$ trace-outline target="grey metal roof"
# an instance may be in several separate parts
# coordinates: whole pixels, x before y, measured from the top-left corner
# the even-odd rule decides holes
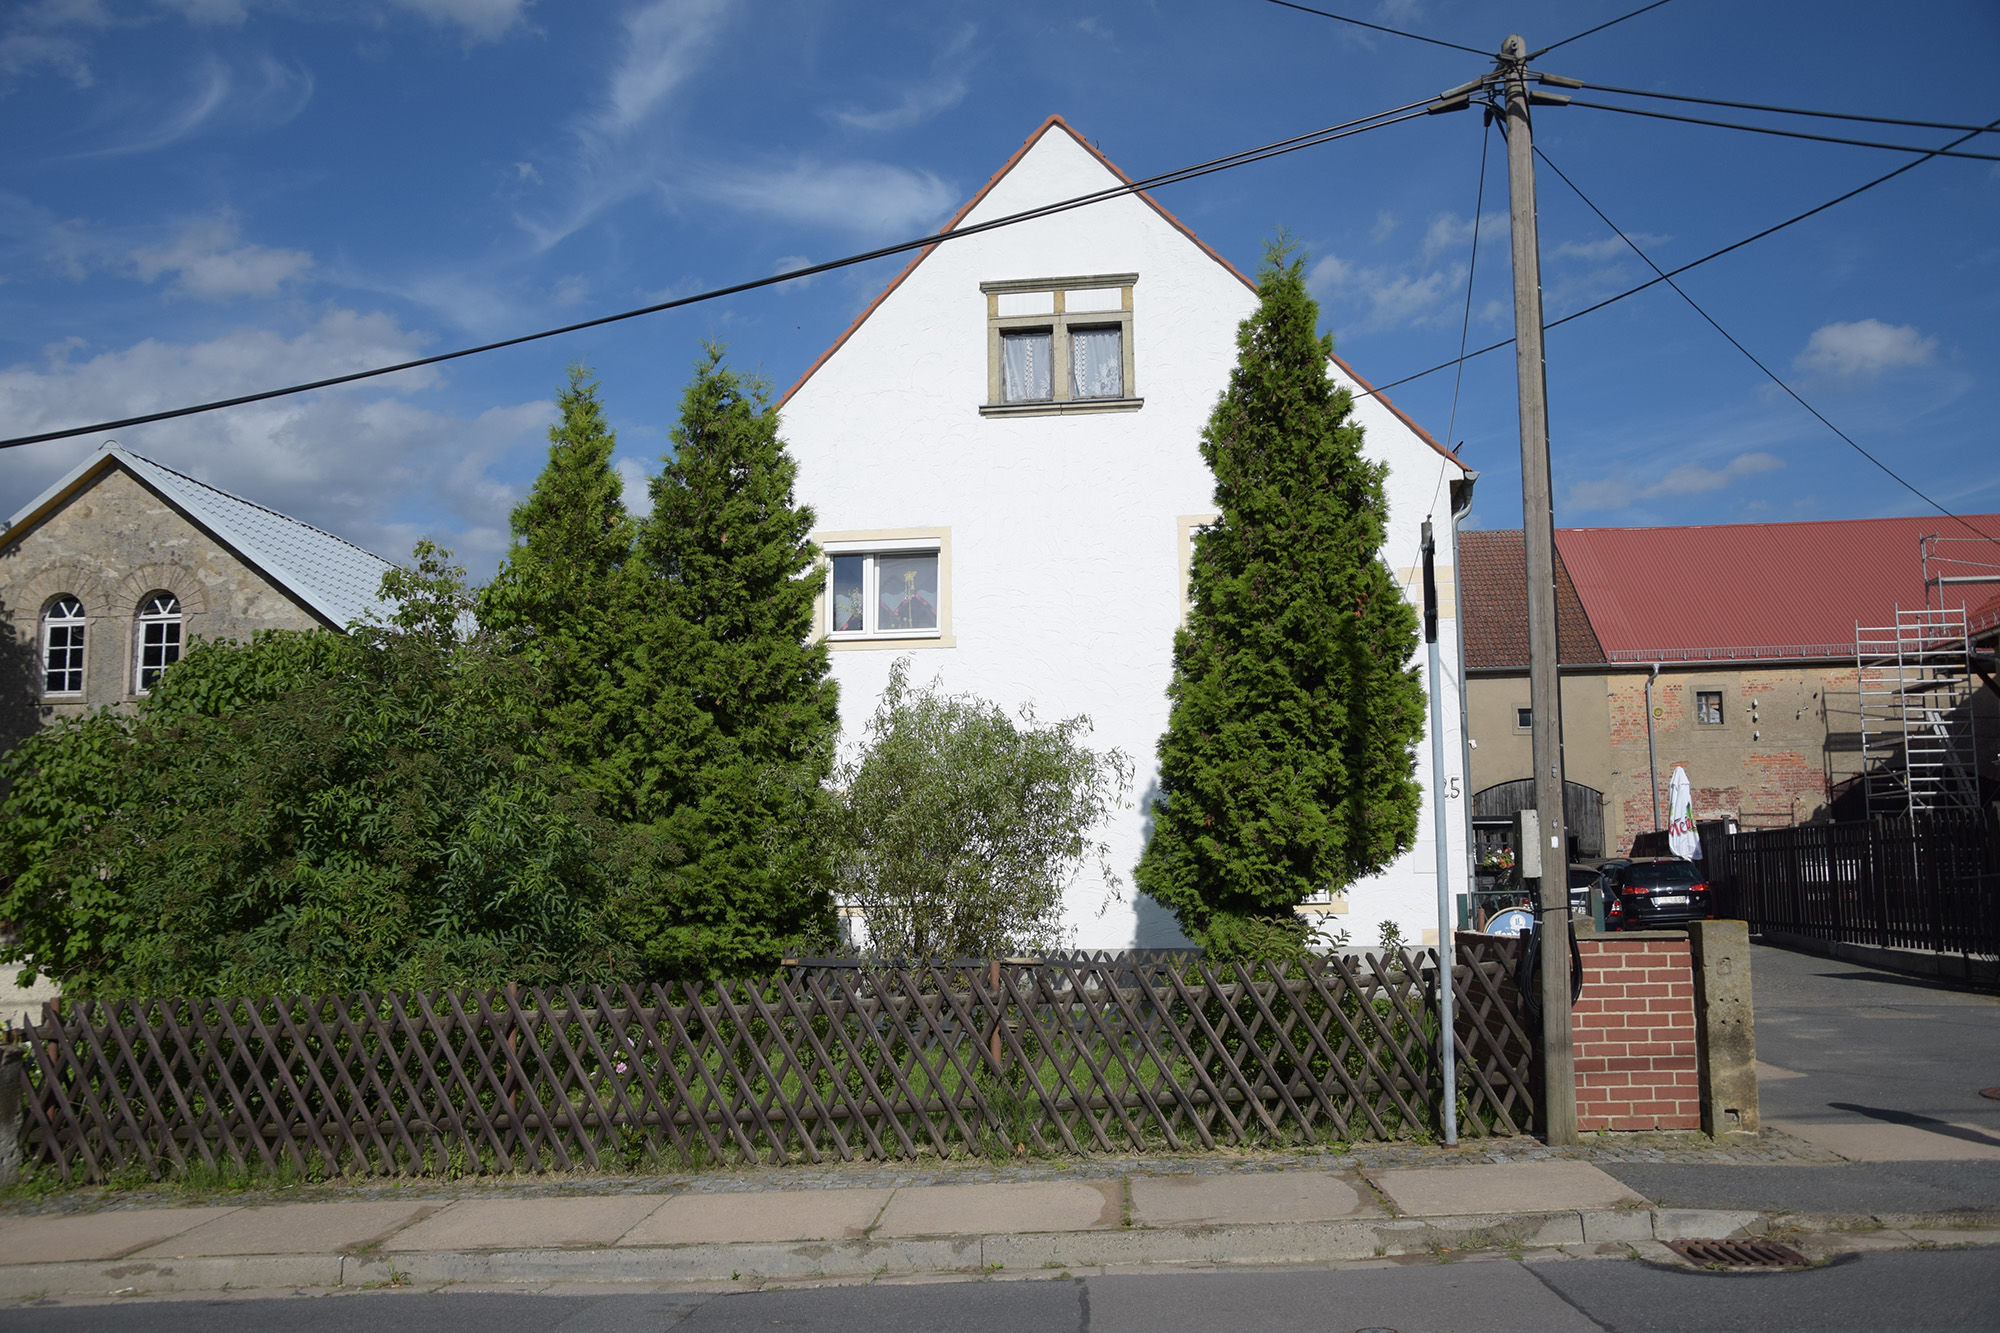
[[[172,470],[109,441],[16,514],[7,522],[6,535],[32,523],[108,465],[120,465],[166,498],[214,536],[333,625],[342,629],[371,610],[387,615],[388,607],[377,598],[382,576],[393,564],[325,531]]]

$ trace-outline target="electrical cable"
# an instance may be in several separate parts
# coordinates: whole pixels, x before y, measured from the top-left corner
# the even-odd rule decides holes
[[[1947,151],[1979,134],[2000,129],[2000,118],[1953,141],[1942,149],[1905,163],[1832,199],[1674,269],[1544,325],[1545,330],[1557,327],[1640,293],[1671,277],[1677,276],[1810,218],[1889,181],[1917,167],[1937,152]],[[1511,345],[1515,339],[1507,338],[1486,346],[1454,361],[1448,361],[1380,385],[1360,396],[1376,395]]]
[[[1525,58],[1530,60],[1535,59],[1547,52],[1594,34],[1655,9],[1668,2],[1668,0],[1653,0],[1653,2],[1619,17],[1605,22],[1532,52]]]
[[[1635,254],[1679,295],[1692,309],[1774,383],[1815,418],[1886,475],[1943,515],[1980,537],[2000,545],[2000,537],[1985,532],[1947,508],[1894,470],[1829,420],[1716,320],[1677,283],[1656,264],[1635,241],[1613,222],[1593,200],[1537,146],[1534,153]]]
[[[1355,26],[1488,58],[1493,53],[1450,42],[1315,8],[1288,0],[1267,0],[1272,4]]]
[[[399,373],[735,295],[935,245],[1199,177],[1426,116],[1425,108],[1435,99],[1429,98],[1256,148],[998,218],[671,300],[474,346],[298,384],[146,414],[0,440],[0,450],[190,416]]]
[[[1961,123],[1939,122],[1835,112],[1650,91],[1586,82],[1578,85],[1589,90],[1629,96],[1684,102],[1771,113],[1917,128],[1980,133],[1986,132],[1986,127]]]
[[[1453,397],[1445,436],[1446,448],[1458,452],[1451,442],[1455,432],[1455,418],[1459,406],[1464,353],[1469,333],[1480,234],[1483,217],[1483,194],[1493,121],[1489,115],[1484,127],[1468,266],[1465,306],[1459,350],[1460,360],[1460,373],[1455,379]],[[1449,466],[1449,460],[1441,459],[1437,479],[1426,512],[1426,518],[1433,517]],[[1405,594],[1413,586],[1421,567],[1421,557],[1411,565],[1412,572],[1404,587]]]
[[[1572,98],[1564,105],[1611,111],[1628,115],[1735,130],[1752,133],[1850,146],[1993,162],[2000,162],[2000,154],[1925,149],[1918,146],[1902,145],[1730,122],[1595,102]],[[1972,134],[1985,133],[1984,129],[1975,129]]]

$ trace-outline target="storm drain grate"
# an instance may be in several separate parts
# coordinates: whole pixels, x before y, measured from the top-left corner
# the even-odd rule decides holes
[[[1699,1240],[1668,1241],[1668,1247],[1692,1263],[1707,1266],[1748,1267],[1807,1267],[1811,1261],[1791,1247],[1769,1241]]]

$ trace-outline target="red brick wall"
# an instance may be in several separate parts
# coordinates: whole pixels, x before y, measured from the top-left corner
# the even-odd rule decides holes
[[[1691,952],[1685,935],[1585,936],[1579,940],[1585,983],[1572,1012],[1579,1130],[1700,1129],[1701,1114]]]

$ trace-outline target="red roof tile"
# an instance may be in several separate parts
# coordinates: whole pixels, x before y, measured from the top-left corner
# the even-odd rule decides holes
[[[1606,655],[1613,662],[1851,657],[1856,627],[1892,626],[1897,610],[1927,606],[1921,541],[1932,534],[1954,539],[1942,546],[1956,571],[2000,567],[2000,514],[1966,515],[1966,522],[1996,543],[1989,549],[1964,525],[1942,516],[1690,527],[1557,529],[1556,544]],[[1980,607],[1991,596],[1991,585],[1974,583],[1932,588],[1930,605]]]
[[[1459,602],[1465,628],[1465,656],[1467,669],[1525,668],[1528,663],[1525,556],[1521,530],[1461,530],[1458,539],[1458,569]],[[1557,559],[1557,609],[1559,661],[1564,665],[1597,664],[1606,660],[1559,552]]]

